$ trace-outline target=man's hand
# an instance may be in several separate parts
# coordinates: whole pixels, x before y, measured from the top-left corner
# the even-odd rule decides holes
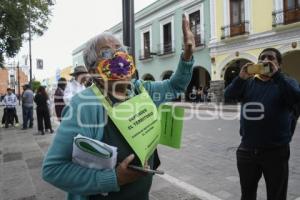
[[[145,176],[147,174],[138,171],[132,170],[128,168],[127,168],[129,164],[133,161],[134,157],[134,155],[132,154],[126,158],[120,163],[116,169],[117,174],[117,178],[119,186],[125,185],[126,184],[131,183],[135,181],[141,177]]]
[[[254,63],[246,63],[241,69],[239,75],[240,78],[244,80],[247,80],[249,78],[253,76],[254,75],[252,75],[248,73],[247,72],[247,67],[253,64]]]
[[[194,35],[191,31],[189,21],[184,13],[182,16],[182,28],[184,40],[184,50],[183,59],[186,61],[190,61],[192,57],[194,51],[195,45],[195,40]]]

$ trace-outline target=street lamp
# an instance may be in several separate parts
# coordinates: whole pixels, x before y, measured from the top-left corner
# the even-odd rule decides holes
[[[123,11],[123,44],[131,48],[129,53],[135,58],[135,28],[134,9],[134,0],[124,0],[122,1]]]
[[[29,83],[32,89],[32,58],[31,43],[32,38],[31,33],[31,0],[28,0],[29,6],[29,29],[28,27],[29,35],[29,55],[30,71],[30,81]],[[57,2],[54,0],[47,0],[48,5],[52,6],[53,5]]]

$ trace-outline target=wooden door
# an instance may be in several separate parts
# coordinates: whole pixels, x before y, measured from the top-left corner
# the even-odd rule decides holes
[[[284,23],[287,24],[294,23],[300,21],[300,0],[284,0]]]
[[[240,35],[245,33],[245,22],[244,24],[245,18],[244,0],[230,0],[230,34],[231,38],[233,36]]]

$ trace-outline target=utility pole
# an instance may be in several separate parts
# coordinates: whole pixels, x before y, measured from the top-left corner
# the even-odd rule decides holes
[[[135,61],[135,28],[134,9],[134,0],[122,0],[123,12],[123,41],[124,45],[130,47],[130,52],[129,52],[133,57]]]
[[[21,99],[20,84],[20,80],[19,67],[19,63],[18,61],[17,68],[17,72],[18,86],[18,93],[19,105],[21,105]]]
[[[30,71],[30,79],[29,83],[31,88],[32,88],[32,59],[31,44],[31,39],[32,41],[31,32],[31,0],[29,0],[29,55]]]

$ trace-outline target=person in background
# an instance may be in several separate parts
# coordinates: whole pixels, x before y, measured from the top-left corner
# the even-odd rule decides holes
[[[26,130],[28,127],[28,121],[29,123],[29,128],[32,128],[33,126],[33,103],[34,95],[32,90],[31,89],[29,84],[25,84],[23,87],[22,102],[22,106],[23,124],[23,128],[21,129]]]
[[[16,96],[12,91],[12,89],[8,88],[7,89],[7,95],[5,96],[3,101],[5,106],[5,118],[4,116],[5,122],[5,128],[9,128],[8,127],[9,124],[14,125],[14,118],[16,110],[17,101],[17,97]]]
[[[64,95],[64,91],[66,87],[67,81],[66,83],[66,79],[62,77],[58,81],[57,88],[54,95],[54,99],[55,109],[56,115],[58,120],[61,121],[61,117],[62,111],[65,106],[64,99],[63,100]]]
[[[191,96],[190,97],[193,103],[195,103],[197,100],[197,90],[196,86],[194,86],[192,87]]]
[[[15,127],[19,127],[19,121],[17,113],[16,106],[14,110],[14,115],[13,120],[15,120]],[[15,93],[15,90],[13,90],[13,92],[15,95],[18,101],[18,97]]]
[[[203,102],[209,102],[210,100],[208,96],[208,92],[209,88],[208,86],[204,86],[203,89]]]
[[[34,102],[35,102],[37,106],[36,109],[38,125],[38,131],[41,135],[45,135],[43,123],[45,126],[45,130],[50,130],[50,134],[51,133],[55,132],[52,129],[51,123],[49,110],[48,105],[49,98],[44,86],[40,86],[37,91],[37,93],[34,98]]]
[[[276,48],[267,48],[262,51],[259,56],[259,62],[269,67],[271,72],[267,74],[249,74],[247,70],[252,63],[249,63],[243,66],[239,74],[225,90],[225,97],[229,99],[242,101],[241,112],[240,127],[241,143],[236,152],[237,158],[237,166],[240,178],[241,191],[242,195],[241,200],[256,200],[258,183],[263,175],[266,183],[268,200],[286,200],[287,196],[289,173],[290,143],[292,138],[291,115],[291,111],[292,107],[300,102],[300,92],[299,83],[294,79],[284,76],[280,71],[282,63],[282,55]]]
[[[203,92],[203,88],[204,87],[200,86],[197,91],[197,102],[203,102],[204,96],[203,98],[204,94]]]
[[[88,76],[88,71],[85,66],[79,65],[81,66],[77,66],[74,68],[74,72],[70,74],[73,78],[67,85],[64,91],[64,96],[63,98],[66,105],[70,103],[71,98],[76,94],[82,91],[86,88],[85,85],[86,80],[87,82]]]

